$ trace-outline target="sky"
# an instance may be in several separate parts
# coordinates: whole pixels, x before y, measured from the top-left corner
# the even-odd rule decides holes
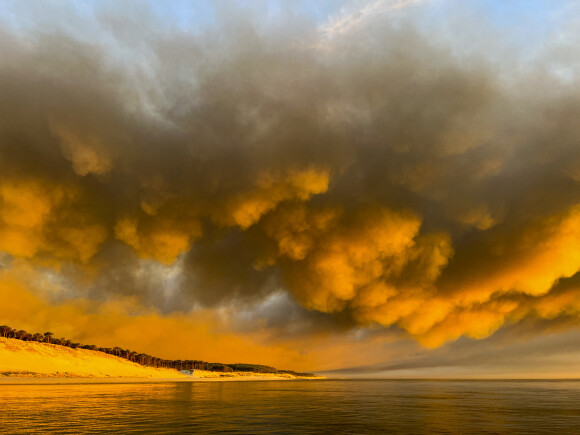
[[[580,116],[578,0],[533,0],[211,1],[0,1],[0,312],[0,324],[105,347],[118,346],[164,358],[263,364],[342,377],[579,377],[580,373]]]

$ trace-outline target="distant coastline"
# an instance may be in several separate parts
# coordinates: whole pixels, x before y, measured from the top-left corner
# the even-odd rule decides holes
[[[9,379],[28,380],[32,382],[39,379],[107,379],[120,379],[161,380],[165,379],[190,381],[275,380],[304,379],[314,379],[321,378],[310,374],[277,369],[267,366],[248,364],[234,364],[208,363],[201,361],[179,361],[165,360],[117,348],[101,348],[73,343],[67,347],[65,339],[52,339],[52,334],[29,334],[24,331],[17,331],[3,325],[0,329],[0,383],[15,383]]]

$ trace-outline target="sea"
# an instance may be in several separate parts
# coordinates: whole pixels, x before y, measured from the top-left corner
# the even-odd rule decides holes
[[[102,433],[125,434],[249,433],[296,434],[473,434],[580,434],[580,381],[428,380],[292,380],[285,381],[202,382],[80,383],[22,384],[0,385],[0,433],[98,434]]]

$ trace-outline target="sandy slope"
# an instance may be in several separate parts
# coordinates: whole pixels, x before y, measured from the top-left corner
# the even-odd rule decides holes
[[[233,372],[225,373],[195,370],[193,376],[189,376],[172,369],[159,369],[142,366],[124,359],[100,352],[83,349],[74,349],[62,346],[45,343],[32,342],[0,337],[0,384],[9,383],[20,383],[26,378],[33,380],[50,378],[74,381],[74,378],[84,379],[91,378],[108,378],[112,380],[121,378],[125,381],[138,381],[146,378],[162,380],[166,379],[192,381],[282,380],[305,379],[288,374],[274,374],[247,372]],[[311,376],[307,379],[317,379]]]
[[[100,352],[83,349],[75,349],[46,343],[30,342],[13,339],[0,338],[0,376],[23,376],[74,377],[124,377],[147,378],[186,378],[188,377],[172,369],[159,369],[141,366],[121,358]]]

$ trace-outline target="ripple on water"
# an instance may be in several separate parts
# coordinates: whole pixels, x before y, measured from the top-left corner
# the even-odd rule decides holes
[[[580,381],[450,381],[326,380],[322,381],[263,381],[253,382],[88,384],[14,385],[0,385],[0,433],[192,433],[196,432],[265,433],[572,433],[580,433]]]

